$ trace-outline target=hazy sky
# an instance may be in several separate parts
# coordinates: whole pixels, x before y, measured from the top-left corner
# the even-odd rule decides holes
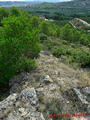
[[[41,1],[39,0],[0,0],[1,1]],[[58,0],[61,1],[71,1],[69,0]],[[45,1],[46,0],[44,0],[44,1]]]

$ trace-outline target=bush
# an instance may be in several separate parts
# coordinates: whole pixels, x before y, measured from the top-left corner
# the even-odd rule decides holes
[[[2,7],[0,9],[0,22],[4,17],[8,17],[9,12],[8,11],[6,8]]]
[[[47,39],[47,35],[46,35],[42,33],[41,35],[40,33],[40,42],[43,43],[45,39],[46,41]]]
[[[69,24],[66,24],[65,26],[61,28],[60,34],[60,38],[64,40],[66,40],[70,42],[72,42],[73,37],[73,33]]]
[[[45,33],[43,34],[49,35],[50,34],[50,30],[48,22],[44,21],[41,23],[40,29],[41,27],[41,33]]]
[[[39,27],[40,19],[39,21],[38,17],[35,16],[31,17],[31,18],[30,22],[33,28],[36,27],[38,28]]]
[[[19,9],[13,6],[10,10],[9,13],[10,16],[20,16],[21,13]]]
[[[72,53],[72,58],[73,56],[72,62],[77,62],[80,66],[81,67],[90,67],[90,51],[86,51],[82,49],[75,49],[77,50],[73,50]]]
[[[61,57],[61,55],[66,55],[66,50],[65,46],[62,47],[61,45],[60,47],[56,47],[53,49],[52,50],[52,54],[56,56],[57,57]]]
[[[36,64],[35,63],[35,59],[31,59],[26,57],[23,57],[18,63],[18,65],[16,69],[17,72],[23,72],[24,70],[29,72],[31,70],[35,68]]]
[[[38,29],[32,29],[32,26],[30,25],[29,18],[23,18],[23,16],[15,17],[16,16],[11,16],[7,18],[4,18],[2,22],[3,24],[3,31],[1,35],[0,53],[0,82],[3,83],[8,83],[8,80],[12,77],[18,72],[24,70],[31,70],[35,65],[34,59],[38,57],[40,50],[39,39],[37,35],[38,33]]]

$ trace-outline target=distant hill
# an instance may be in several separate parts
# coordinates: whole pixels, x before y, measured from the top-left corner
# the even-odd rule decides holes
[[[73,1],[63,2],[57,2],[59,3],[55,2],[57,3],[44,2],[39,4],[31,5],[24,6],[23,9],[29,10],[31,12],[38,14],[45,13],[46,12],[50,14],[50,15],[56,13],[56,12],[59,13],[63,13],[67,15],[69,15],[73,13],[77,14],[75,13],[86,14],[90,14],[90,0],[71,0]]]
[[[26,1],[28,2],[20,1],[12,1],[14,2],[10,1],[0,1],[0,6],[16,6],[21,5],[32,4],[36,4],[41,2],[33,1]]]
[[[55,8],[53,9],[58,8],[70,8],[74,7],[75,8],[80,8],[78,7],[83,8],[85,7],[86,9],[86,7],[90,8],[90,0],[71,0],[73,1],[62,2],[54,3],[44,2],[42,3],[37,5],[38,9],[39,7],[42,8],[47,8],[45,7],[49,8],[47,7],[51,8]],[[52,0],[48,0],[50,1]],[[53,0],[53,1],[54,1],[55,0]],[[51,5],[51,6],[50,7],[50,5]]]

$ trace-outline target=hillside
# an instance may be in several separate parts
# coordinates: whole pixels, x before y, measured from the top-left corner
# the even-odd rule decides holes
[[[73,1],[65,2],[53,3],[49,3],[47,2],[39,4],[33,5],[31,6],[27,5],[25,9],[32,11],[32,12],[37,11],[43,11],[41,12],[46,11],[53,13],[51,12],[57,12],[57,9],[59,13],[60,11],[66,14],[71,14],[71,12],[73,13],[74,11],[74,13],[78,11],[78,12],[82,13],[86,13],[86,11],[89,15],[90,11],[90,0],[75,0]],[[72,11],[70,11],[71,9]]]
[[[47,120],[51,119],[50,114],[51,113],[62,114],[62,115],[67,113],[71,115],[75,114],[85,113],[89,115],[85,117],[85,120],[90,120],[89,112],[90,114],[90,100],[88,96],[86,100],[84,97],[85,95],[89,94],[90,87],[85,87],[90,85],[90,82],[88,77],[87,72],[82,71],[73,69],[63,63],[58,59],[50,54],[49,52],[45,51],[41,51],[40,56],[37,60],[37,68],[31,72],[25,73],[22,72],[21,74],[11,79],[9,85],[11,86],[10,93],[11,94],[8,98],[1,102],[0,103],[1,106],[0,117],[4,119],[1,120],[7,120],[11,119],[12,120],[14,117],[14,120],[23,120],[23,118],[29,120],[37,119],[40,120]],[[77,120],[77,118],[78,117],[69,117],[69,120]],[[54,117],[55,120],[62,120],[62,118],[58,117]],[[81,116],[79,120],[84,120]],[[66,120],[66,117],[63,117],[63,120]],[[81,93],[78,93],[80,89]],[[7,108],[10,106],[10,109]],[[6,107],[6,109],[2,109]],[[85,81],[82,80],[84,79]]]
[[[69,22],[71,19],[75,18],[79,18],[84,20],[88,22],[89,24],[90,22],[90,1],[88,0],[74,0],[72,1],[66,2],[62,2],[54,3],[46,2],[38,4],[30,5],[29,4],[25,6],[20,7],[18,8],[24,9],[29,11],[30,13],[35,14],[39,16],[44,16],[48,19],[52,19],[56,21],[53,22],[61,26],[62,26]]]
[[[20,6],[30,4],[36,4],[41,2],[37,2],[33,1],[35,2],[31,1],[23,2],[25,1],[12,1],[14,2],[10,1],[0,1],[0,8],[2,6],[6,6],[4,7],[9,6]]]
[[[60,26],[49,20],[44,19],[42,16],[40,17],[30,13],[24,10],[19,9],[15,7],[11,7],[9,9],[2,7],[0,9],[0,120],[59,120],[90,120],[90,33],[80,27],[82,29],[77,29],[77,27],[72,27],[70,23],[67,22],[65,25]],[[71,20],[76,26],[83,25],[89,25],[88,23],[78,18]],[[65,16],[62,15],[63,20]],[[59,16],[61,15],[56,15]]]

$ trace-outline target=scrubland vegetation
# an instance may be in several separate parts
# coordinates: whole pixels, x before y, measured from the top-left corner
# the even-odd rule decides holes
[[[2,14],[1,18],[0,16],[2,26],[0,28],[0,63],[0,82],[4,83],[8,83],[8,80],[16,74],[22,71],[27,70],[25,71],[32,70],[35,66],[35,58],[37,58],[41,48],[40,47],[38,35],[38,30],[35,26],[34,28],[34,24],[32,24],[32,17],[34,16],[31,16],[27,13],[25,11],[21,11],[16,8],[13,7],[10,11],[5,10],[5,8],[1,8]]]
[[[29,71],[35,68],[36,67],[35,60],[39,55],[41,49],[47,50],[51,51],[52,54],[57,57],[60,58],[67,63],[71,64],[73,67],[78,68],[76,67],[90,68],[90,33],[83,29],[84,30],[79,30],[75,28],[74,28],[68,23],[61,27],[53,23],[46,21],[45,21],[34,15],[30,14],[24,10],[20,10],[14,7],[12,7],[9,11],[5,8],[0,8],[0,83],[8,84],[8,80],[12,77],[18,73],[22,71]]]

